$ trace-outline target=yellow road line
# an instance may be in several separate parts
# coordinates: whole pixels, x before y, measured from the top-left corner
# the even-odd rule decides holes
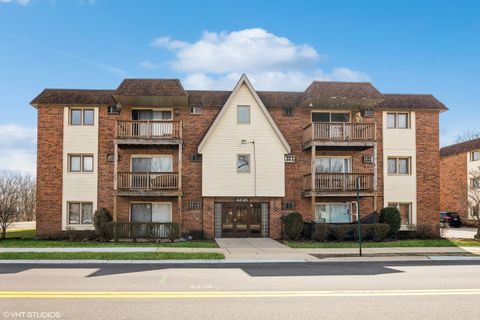
[[[297,297],[361,297],[384,296],[428,296],[451,295],[480,295],[480,289],[432,289],[430,290],[355,290],[333,291],[222,291],[178,292],[111,292],[91,291],[87,292],[63,291],[36,291],[0,291],[0,298],[76,298],[113,298],[117,299],[130,298],[152,298],[156,299],[177,298],[283,298],[288,297],[292,298]]]

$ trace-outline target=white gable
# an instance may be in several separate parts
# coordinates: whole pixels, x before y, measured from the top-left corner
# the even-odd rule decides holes
[[[290,147],[276,125],[246,77],[242,77],[199,147],[199,152],[203,154],[202,175],[202,196],[275,196],[282,197],[285,193],[285,182],[284,155],[290,152]],[[237,105],[250,105],[250,124],[241,124],[237,123]],[[237,154],[250,154],[250,173],[244,173],[237,172]],[[242,143],[242,140],[255,143]]]

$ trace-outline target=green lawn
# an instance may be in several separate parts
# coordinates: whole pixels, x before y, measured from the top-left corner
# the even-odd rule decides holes
[[[34,232],[37,230],[33,229],[22,229],[8,230],[7,228],[7,232],[6,237],[9,238],[34,238],[36,233]]]
[[[363,242],[361,247],[368,248],[400,247],[441,247],[480,246],[480,241],[468,240],[455,240],[440,239],[436,240],[404,240],[381,242]],[[286,244],[292,248],[358,248],[358,242],[328,242],[304,241],[287,241]]]
[[[191,248],[216,248],[216,244],[214,241],[206,240],[198,240],[175,243],[163,243],[141,242],[107,242],[91,241],[87,242],[79,241],[55,240],[38,240],[34,239],[35,235],[35,229],[19,229],[15,230],[11,230],[7,231],[7,240],[0,240],[0,247],[19,248],[33,248],[56,247],[168,247]]]
[[[225,259],[224,255],[221,253],[203,253],[197,252],[193,253],[177,252],[133,252],[131,253],[115,252],[50,252],[46,253],[26,252],[5,252],[0,254],[0,260],[10,260],[14,259],[29,260],[181,260],[204,259]]]

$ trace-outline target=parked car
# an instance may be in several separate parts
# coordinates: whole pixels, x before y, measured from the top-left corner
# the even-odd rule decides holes
[[[459,228],[462,224],[462,223],[461,219],[458,213],[452,212],[440,212],[440,224],[444,226],[448,226],[456,228]]]

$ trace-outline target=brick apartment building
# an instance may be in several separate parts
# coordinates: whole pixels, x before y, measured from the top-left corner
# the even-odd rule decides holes
[[[441,193],[440,202],[440,211],[455,212],[459,213],[464,224],[473,224],[473,218],[469,212],[468,205],[468,189],[474,185],[479,186],[479,181],[473,181],[472,172],[480,170],[480,138],[448,146],[440,149],[440,189]]]
[[[360,182],[361,216],[388,206],[397,206],[402,213],[402,226],[437,222],[440,198],[439,113],[448,109],[431,95],[383,94],[369,83],[323,82],[315,81],[303,92],[255,91],[245,74],[232,91],[212,91],[184,90],[179,80],[145,79],[126,79],[114,90],[46,89],[30,103],[38,110],[37,213],[37,235],[42,236],[57,236],[68,230],[92,230],[92,213],[98,208],[107,208],[116,221],[161,222],[179,222],[184,233],[202,231],[205,238],[220,237],[280,237],[281,230],[280,217],[292,211],[300,212],[306,221],[314,220],[322,223],[355,221],[356,180]]]

